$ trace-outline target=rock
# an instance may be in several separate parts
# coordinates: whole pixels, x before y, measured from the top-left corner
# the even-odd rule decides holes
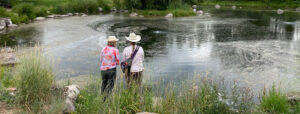
[[[216,9],[220,9],[222,7],[218,4],[216,5],[215,6]]]
[[[5,66],[9,65],[13,65],[19,63],[19,60],[16,56],[14,52],[16,52],[11,48],[2,48],[0,54],[0,65]]]
[[[126,13],[130,12],[128,10],[124,10],[125,14]]]
[[[70,15],[61,15],[61,17],[68,17]]]
[[[85,17],[88,15],[84,14],[80,16]]]
[[[50,14],[51,12],[48,10],[46,13]]]
[[[242,9],[242,7],[239,8]]]
[[[62,17],[62,15],[54,15],[54,19],[61,19]]]
[[[193,12],[196,12],[197,10],[198,9],[193,9]]]
[[[69,113],[74,112],[76,111],[75,106],[75,102],[80,92],[79,87],[76,85],[68,85],[70,86],[66,86],[65,89],[66,100],[65,101],[64,113]]]
[[[203,14],[203,12],[204,11],[200,10],[196,12],[198,16],[199,15]]]
[[[300,93],[298,92],[289,92],[288,94],[287,92],[288,102],[291,104],[295,104],[300,101]]]
[[[138,14],[134,12],[132,13],[130,13],[129,16],[132,17],[136,17]]]
[[[10,18],[6,18],[5,21],[7,28],[8,26],[13,24]]]
[[[4,30],[6,26],[5,20],[4,19],[0,19],[0,30]]]
[[[44,17],[38,17],[34,20],[39,21],[47,19]]]
[[[296,8],[296,11],[299,12],[300,12],[300,7]]]
[[[47,18],[54,18],[56,16],[54,15],[48,15]]]
[[[143,18],[144,16],[143,15],[139,15],[139,17]]]
[[[73,13],[67,13],[68,16],[73,16]]]
[[[236,8],[236,6],[232,6],[232,9],[235,10]]]
[[[277,15],[278,13],[279,15],[284,13],[284,10],[280,9],[278,9],[277,11]]]
[[[11,24],[7,26],[10,28],[17,27],[17,25],[15,24]]]
[[[103,10],[103,8],[99,7],[98,10],[100,12],[104,11]]]
[[[165,17],[166,18],[172,18],[173,16],[173,14],[172,13],[168,13]]]
[[[80,14],[78,13],[73,13],[77,16]]]
[[[192,5],[192,8],[195,9],[197,8],[197,5]]]

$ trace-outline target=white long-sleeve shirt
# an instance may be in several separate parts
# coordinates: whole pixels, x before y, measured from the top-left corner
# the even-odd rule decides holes
[[[131,67],[130,72],[140,72],[144,70],[143,64],[144,58],[144,53],[143,48],[139,46],[139,49],[134,58],[132,61],[132,63]],[[132,45],[131,45],[127,47],[126,47],[123,52],[122,60],[123,62],[127,59],[130,58],[131,54],[133,53],[132,49]],[[135,48],[135,50],[137,46],[136,44]]]

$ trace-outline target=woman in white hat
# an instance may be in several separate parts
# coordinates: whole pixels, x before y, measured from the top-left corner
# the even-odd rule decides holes
[[[144,57],[144,53],[143,48],[135,44],[141,40],[141,36],[134,33],[130,33],[129,37],[126,37],[126,39],[130,42],[130,46],[126,47],[123,52],[123,62],[131,58],[131,66],[127,69],[129,70],[125,70],[125,74],[126,80],[128,86],[131,86],[131,84],[135,84],[139,86],[141,85],[143,73],[144,68],[143,65]]]
[[[119,66],[119,52],[117,48],[115,47],[118,40],[115,36],[109,36],[107,42],[108,43],[106,47],[103,48],[100,55],[101,67],[100,67],[102,79],[102,85],[101,89],[102,93],[104,93],[108,95],[110,93],[114,86],[114,84],[116,77],[116,68],[118,64]],[[106,98],[105,96],[104,100]]]

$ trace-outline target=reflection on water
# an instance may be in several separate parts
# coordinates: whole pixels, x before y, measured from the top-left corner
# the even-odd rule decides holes
[[[99,51],[105,44],[105,38],[109,35],[115,35],[121,39],[117,47],[122,51],[127,44],[125,37],[131,32],[135,32],[142,35],[142,40],[140,44],[144,48],[146,57],[145,64],[145,77],[150,76],[155,80],[166,82],[172,81],[179,82],[183,80],[192,80],[197,74],[206,75],[214,79],[236,80],[243,86],[259,89],[265,87],[269,87],[274,83],[282,82],[281,85],[290,89],[296,89],[299,85],[300,65],[299,61],[300,53],[300,18],[299,14],[289,13],[282,15],[277,15],[273,12],[235,11],[218,10],[212,12],[212,17],[201,16],[199,17],[189,17],[169,19],[159,18],[153,18],[149,19],[141,18],[131,18],[111,15],[93,16],[85,18],[76,17],[63,20],[49,20],[20,30],[20,32],[13,32],[0,36],[1,40],[1,45],[3,45],[2,38],[11,45],[19,45],[40,42],[45,48],[46,53],[60,59],[59,64],[56,70],[60,78],[66,78],[70,76],[75,76],[92,73],[99,73]],[[35,30],[32,28],[38,28],[38,32],[29,30]],[[14,37],[7,40],[7,36]],[[24,41],[13,40],[16,38]]]

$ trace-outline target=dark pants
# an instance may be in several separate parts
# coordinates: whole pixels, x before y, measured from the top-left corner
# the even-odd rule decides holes
[[[102,93],[109,94],[112,90],[114,86],[114,83],[116,79],[116,68],[112,68],[114,69],[104,70],[106,71],[101,71],[102,79],[102,85],[101,89]]]

